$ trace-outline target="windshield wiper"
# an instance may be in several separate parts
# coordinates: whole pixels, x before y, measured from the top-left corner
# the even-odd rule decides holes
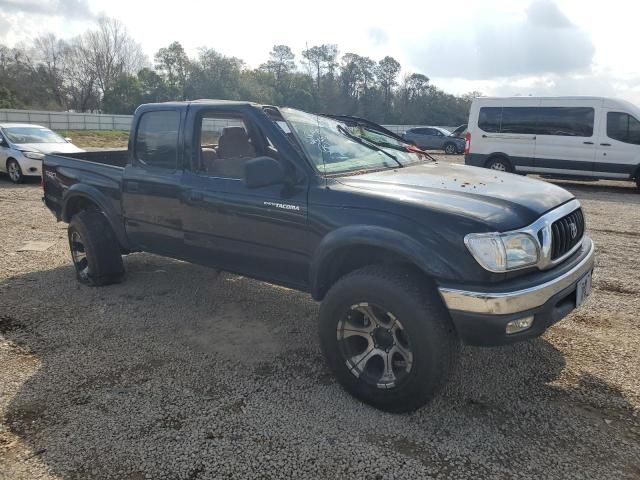
[[[336,126],[339,131],[348,137],[361,144],[376,151],[382,152],[384,154],[394,160],[397,165],[402,168],[404,167],[400,161],[392,154],[379,147],[373,143],[362,138],[349,132],[346,128],[341,125]]]

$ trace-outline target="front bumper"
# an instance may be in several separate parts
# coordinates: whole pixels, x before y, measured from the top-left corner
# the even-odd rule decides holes
[[[507,344],[541,335],[550,326],[563,318],[576,308],[576,290],[578,282],[594,268],[594,244],[590,238],[585,237],[580,250],[564,263],[552,269],[533,276],[524,280],[518,279],[493,289],[480,288],[464,289],[454,285],[439,285],[439,291],[449,311],[461,339],[467,344],[488,346]],[[534,316],[532,326],[525,331],[507,335],[505,331],[507,323],[526,316]]]
[[[23,157],[17,160],[21,168],[22,172],[24,176],[42,176],[42,160],[36,160]]]

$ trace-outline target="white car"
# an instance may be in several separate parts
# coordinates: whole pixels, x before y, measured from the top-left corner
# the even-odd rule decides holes
[[[83,152],[83,150],[70,143],[70,139],[65,139],[49,129],[38,125],[14,123],[0,124],[0,172],[6,172],[13,183],[21,183],[25,176],[41,176],[42,160],[45,154],[56,153],[68,153]]]

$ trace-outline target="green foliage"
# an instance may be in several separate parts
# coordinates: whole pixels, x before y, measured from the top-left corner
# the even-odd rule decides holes
[[[19,108],[19,104],[17,99],[11,91],[5,87],[0,87],[0,108],[5,108],[10,109],[15,108]]]
[[[378,61],[350,51],[339,56],[337,44],[312,45],[301,52],[299,70],[295,53],[286,45],[274,45],[265,62],[255,69],[248,68],[241,59],[224,55],[211,48],[201,48],[193,59],[189,57],[180,42],[174,41],[154,54],[154,67],[127,69],[119,63],[116,76],[111,69],[101,75],[110,81],[103,81],[93,62],[100,51],[92,50],[90,41],[98,32],[90,32],[68,43],[49,34],[36,39],[32,48],[12,49],[0,45],[0,107],[17,107],[51,109],[99,110],[108,113],[130,114],[139,104],[200,98],[248,100],[266,104],[288,106],[316,112],[362,116],[381,123],[455,125],[466,122],[471,100],[480,93],[474,91],[461,97],[448,94],[432,85],[428,76],[421,73],[408,73],[400,80],[401,64],[392,57],[386,56]],[[100,24],[108,41],[110,33],[113,42],[120,38],[122,31],[118,23],[113,21]],[[129,64],[140,63],[140,59],[134,55]],[[136,46],[131,38],[128,45]],[[119,54],[124,57],[126,48]]]

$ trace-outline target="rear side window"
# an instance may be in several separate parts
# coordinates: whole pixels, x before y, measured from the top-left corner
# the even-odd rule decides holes
[[[135,156],[138,161],[145,165],[172,170],[177,168],[178,136],[179,125],[180,121],[179,112],[172,110],[165,111],[156,111],[144,113],[139,122],[135,144]]]
[[[538,108],[532,107],[515,107],[511,108],[503,108],[500,132],[505,133],[536,134],[536,124]]]
[[[478,125],[484,131],[492,133],[506,133],[563,136],[571,136],[592,137],[595,113],[593,108],[586,107],[484,107],[480,109]]]
[[[594,120],[594,109],[589,107],[539,107],[538,124],[537,133],[541,135],[568,136],[572,136],[591,137],[593,134]]]
[[[607,112],[607,136],[612,139],[631,144],[640,145],[640,122],[634,117],[628,114],[621,112]]]
[[[502,107],[482,107],[479,112],[478,127],[486,132],[493,133],[500,133],[500,128],[502,113]]]

